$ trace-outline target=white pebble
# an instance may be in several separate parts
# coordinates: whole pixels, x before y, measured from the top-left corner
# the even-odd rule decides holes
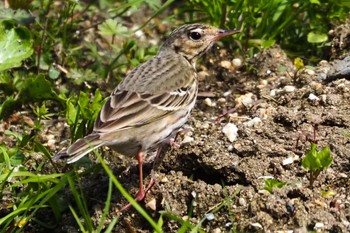
[[[251,224],[253,227],[263,229],[263,226],[259,223],[251,223]]]
[[[190,136],[186,135],[185,135],[181,143],[184,144],[190,143],[194,141],[194,138]]]
[[[226,103],[226,99],[224,98],[220,98],[216,101],[221,104]]]
[[[212,101],[210,98],[206,98],[204,101],[205,104],[210,107],[214,107],[217,105],[213,102]]]
[[[318,222],[317,222],[314,227],[315,230],[320,230],[324,229],[324,223]]]
[[[155,198],[151,198],[153,199],[147,203],[146,206],[147,207],[154,211],[156,210],[156,199]]]
[[[242,66],[242,60],[239,58],[234,58],[232,61],[233,66],[237,67],[238,68]]]
[[[231,62],[226,60],[224,60],[220,62],[220,66],[226,69],[230,69],[229,70],[233,68]]]
[[[260,118],[258,117],[254,117],[254,118],[249,120],[249,121],[243,123],[245,126],[250,127],[257,125],[262,122]]]
[[[288,85],[284,87],[283,90],[288,93],[293,92],[294,92],[296,88],[297,87]]]
[[[315,95],[311,93],[310,92],[308,99],[312,101],[317,100],[319,100],[319,98]]]
[[[238,130],[237,126],[231,123],[226,124],[223,128],[222,131],[229,140],[231,142],[235,141],[238,135]]]
[[[292,164],[294,162],[294,158],[293,157],[289,157],[289,158],[283,160],[282,163],[283,166],[290,164]]]
[[[305,69],[305,71],[303,71],[309,75],[315,75],[315,71],[310,69]]]
[[[244,198],[240,197],[238,201],[239,205],[245,207],[247,204],[246,200]]]
[[[231,90],[229,91],[227,91],[223,93],[224,98],[225,97],[229,96],[232,92]]]
[[[254,102],[253,97],[254,95],[251,93],[247,93],[247,94],[240,96],[239,99],[240,99],[242,104],[246,107],[248,107],[252,106]]]
[[[193,198],[196,198],[197,194],[195,191],[192,191],[191,194]]]
[[[210,221],[215,219],[215,217],[213,213],[209,213],[207,214],[206,215],[206,219]]]

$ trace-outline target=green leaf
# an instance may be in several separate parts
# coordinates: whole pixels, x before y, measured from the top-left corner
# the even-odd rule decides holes
[[[70,99],[67,99],[66,104],[66,118],[68,125],[73,126],[75,122],[77,114],[77,109],[76,109],[74,104],[72,102],[72,98],[68,98]]]
[[[25,157],[23,153],[19,151],[14,155],[12,157],[11,155],[10,162],[12,166],[17,166],[21,165]]]
[[[270,40],[266,40],[262,41],[261,46],[264,48],[269,48],[273,46],[275,44],[276,40],[272,39],[268,39]]]
[[[0,119],[2,119],[6,116],[7,116],[9,112],[18,107],[22,105],[21,104],[20,100],[15,100],[13,96],[8,96],[4,102],[0,105]]]
[[[14,9],[7,8],[3,8],[1,9],[0,10],[0,21],[11,20],[15,21],[16,23],[23,24],[28,24],[32,22],[34,22],[34,17],[32,16],[26,11],[22,9],[12,10]]]
[[[327,41],[328,39],[328,38],[327,34],[321,33],[309,32],[307,36],[307,41],[310,43],[322,43]]]
[[[282,182],[276,179],[272,178],[268,179],[266,179],[264,180],[265,184],[266,185],[262,188],[265,190],[266,190],[272,194],[273,192],[273,188],[275,187],[280,189],[281,188],[286,184],[286,182]]]
[[[329,167],[333,160],[331,156],[330,149],[330,148],[331,147],[327,146],[323,148],[322,148],[320,152],[318,152],[318,157],[322,166],[323,169]]]
[[[10,21],[4,21],[0,23],[0,49],[0,66],[0,71],[5,70],[11,68],[20,66],[22,61],[30,56],[33,52],[33,41],[31,33],[27,28],[23,27],[15,27],[14,23]]]
[[[102,107],[105,102],[106,102],[107,98],[105,99],[103,99],[103,97],[99,89],[96,89],[94,98],[92,103],[91,108],[93,114],[92,115],[92,119],[96,119],[96,118]]]
[[[49,68],[49,72],[48,74],[50,79],[56,80],[59,76],[60,75],[60,71],[59,71],[52,66]]]
[[[310,150],[307,152],[305,157],[302,161],[302,165],[303,167],[312,171],[319,171],[323,170],[328,167],[329,167],[333,160],[330,153],[330,149],[329,146],[327,146],[323,148],[318,153],[317,149],[317,145],[313,143],[312,142]]]
[[[101,35],[108,36],[116,35],[123,36],[129,34],[127,28],[120,24],[116,21],[112,19],[107,19],[105,22],[98,26],[98,30],[99,29]]]
[[[317,4],[317,5],[321,5],[320,1],[318,0],[310,0],[310,3]]]
[[[36,100],[47,100],[51,99],[55,100],[59,100],[59,99],[56,93],[53,89],[52,83],[45,79],[46,78],[42,75],[37,75],[37,76],[27,79],[20,94],[21,94],[22,98],[29,100],[35,99]]]

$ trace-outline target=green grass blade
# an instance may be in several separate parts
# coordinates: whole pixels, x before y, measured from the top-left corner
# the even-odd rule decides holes
[[[83,232],[87,232],[81,222],[76,212],[72,206],[70,204],[69,206],[70,211],[71,209],[72,214],[76,221],[82,233]]]
[[[114,184],[120,192],[129,202],[149,223],[157,233],[159,233],[163,232],[162,230],[157,224],[148,214],[134,199],[122,186],[121,184],[110,169],[106,164],[99,153],[95,152],[97,153],[95,153],[99,160],[102,166],[105,170],[106,172],[112,180]]]
[[[112,233],[115,225],[116,225],[119,219],[120,218],[114,217],[113,219],[106,230],[105,233]]]
[[[110,177],[109,182],[109,186],[107,195],[107,199],[106,200],[105,205],[101,218],[99,225],[96,232],[101,232],[103,226],[107,215],[109,211],[110,207],[111,200],[113,187],[112,179]]]
[[[71,176],[69,175],[67,175],[68,181],[70,187],[75,200],[79,210],[81,214],[85,221],[85,225],[88,229],[89,233],[93,231],[93,224],[91,220],[91,215],[90,217],[89,211],[87,207],[85,199],[83,194],[78,192],[73,182],[73,180]]]

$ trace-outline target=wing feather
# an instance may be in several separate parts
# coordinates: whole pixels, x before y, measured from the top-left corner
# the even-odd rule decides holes
[[[97,119],[95,122],[94,131],[104,133],[112,132],[122,130],[133,127],[139,127],[156,121],[168,115],[181,109],[192,108],[197,94],[197,81],[195,71],[191,64],[181,56],[177,56],[171,55],[157,56],[136,68],[118,85],[101,110]]]

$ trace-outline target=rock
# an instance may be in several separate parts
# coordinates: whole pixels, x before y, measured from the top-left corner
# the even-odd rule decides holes
[[[232,65],[237,68],[240,68],[241,67],[243,63],[241,59],[239,58],[234,58],[232,61]]]
[[[147,204],[146,202],[146,207],[147,207],[154,211],[156,210],[156,199],[154,198],[152,198],[151,201],[150,200]]]
[[[224,60],[220,62],[220,66],[226,69],[231,70],[233,69],[232,63],[230,61]]]
[[[215,107],[216,105],[216,103],[212,102],[213,101],[209,98],[206,98],[204,101],[205,104],[210,107]]]
[[[296,88],[297,87],[293,86],[288,85],[284,87],[283,90],[288,93],[294,92]]]
[[[283,166],[291,164],[294,162],[294,158],[293,157],[289,157],[289,158],[283,160],[282,163]]]
[[[213,213],[209,213],[207,214],[206,215],[206,219],[210,221],[215,219],[215,217]]]
[[[249,121],[243,123],[243,125],[247,126],[248,127],[254,127],[252,126],[258,125],[263,122],[261,120],[259,117],[254,117],[254,118],[249,120]]]
[[[238,130],[237,126],[232,123],[230,123],[226,124],[223,128],[222,131],[229,140],[231,142],[235,141],[238,135]]]
[[[250,108],[254,103],[256,99],[256,96],[252,93],[247,93],[247,94],[239,96],[239,97],[235,99],[236,105],[237,106],[242,106],[242,105],[248,108]]]
[[[308,97],[308,99],[312,101],[317,100],[319,100],[319,98],[315,95],[311,93],[310,93]]]

